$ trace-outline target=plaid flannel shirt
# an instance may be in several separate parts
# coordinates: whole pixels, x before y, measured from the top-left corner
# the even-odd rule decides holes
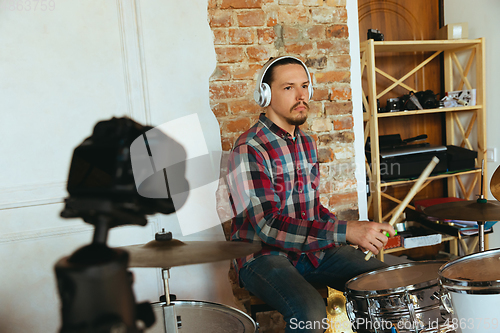
[[[306,254],[316,268],[325,254],[322,250],[346,243],[346,221],[337,220],[335,216],[319,203],[319,188],[320,176],[316,145],[313,139],[297,127],[295,139],[276,125],[262,113],[258,122],[251,128],[240,136],[236,142],[229,158],[227,179],[233,216],[231,228],[231,240],[249,242],[262,241],[261,251],[236,260],[235,265],[237,271],[256,257],[263,255],[282,255],[288,257],[295,266],[302,252]]]

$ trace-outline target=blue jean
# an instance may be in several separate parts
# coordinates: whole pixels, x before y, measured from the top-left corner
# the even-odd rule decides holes
[[[315,287],[320,286],[328,286],[343,291],[348,280],[362,273],[388,266],[374,257],[368,261],[364,260],[365,254],[351,246],[333,247],[325,251],[325,255],[319,266],[316,269],[305,255],[301,256],[298,263],[295,267],[286,257],[275,255],[262,256],[255,259],[242,268],[239,273],[241,283],[246,289],[282,314],[287,324],[286,333],[309,333],[324,332],[325,328],[323,323],[326,316],[326,307],[323,299]]]

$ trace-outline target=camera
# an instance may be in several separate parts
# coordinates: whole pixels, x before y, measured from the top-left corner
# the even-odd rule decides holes
[[[367,35],[367,39],[372,39],[375,41],[382,41],[384,40],[384,36],[379,30],[375,29],[368,29]]]

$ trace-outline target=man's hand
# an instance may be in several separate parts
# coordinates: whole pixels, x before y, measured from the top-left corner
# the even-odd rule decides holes
[[[387,242],[388,238],[385,234],[387,231],[391,236],[395,236],[395,232],[392,226],[387,223],[382,223],[367,221],[347,221],[346,240],[351,243],[357,245],[364,251],[370,250],[373,254],[378,254],[379,252]]]

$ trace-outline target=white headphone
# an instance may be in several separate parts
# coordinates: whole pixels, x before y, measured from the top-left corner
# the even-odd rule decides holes
[[[257,84],[254,93],[254,99],[258,105],[262,107],[266,107],[270,104],[271,100],[271,90],[270,86],[266,83],[262,81],[265,76],[267,72],[277,61],[288,58],[297,60],[302,65],[306,72],[308,77],[309,83],[308,87],[309,95],[309,99],[311,99],[313,95],[313,90],[311,77],[308,69],[306,65],[299,59],[295,57],[291,56],[280,56],[282,57],[272,58],[265,64],[260,73],[257,80]]]

